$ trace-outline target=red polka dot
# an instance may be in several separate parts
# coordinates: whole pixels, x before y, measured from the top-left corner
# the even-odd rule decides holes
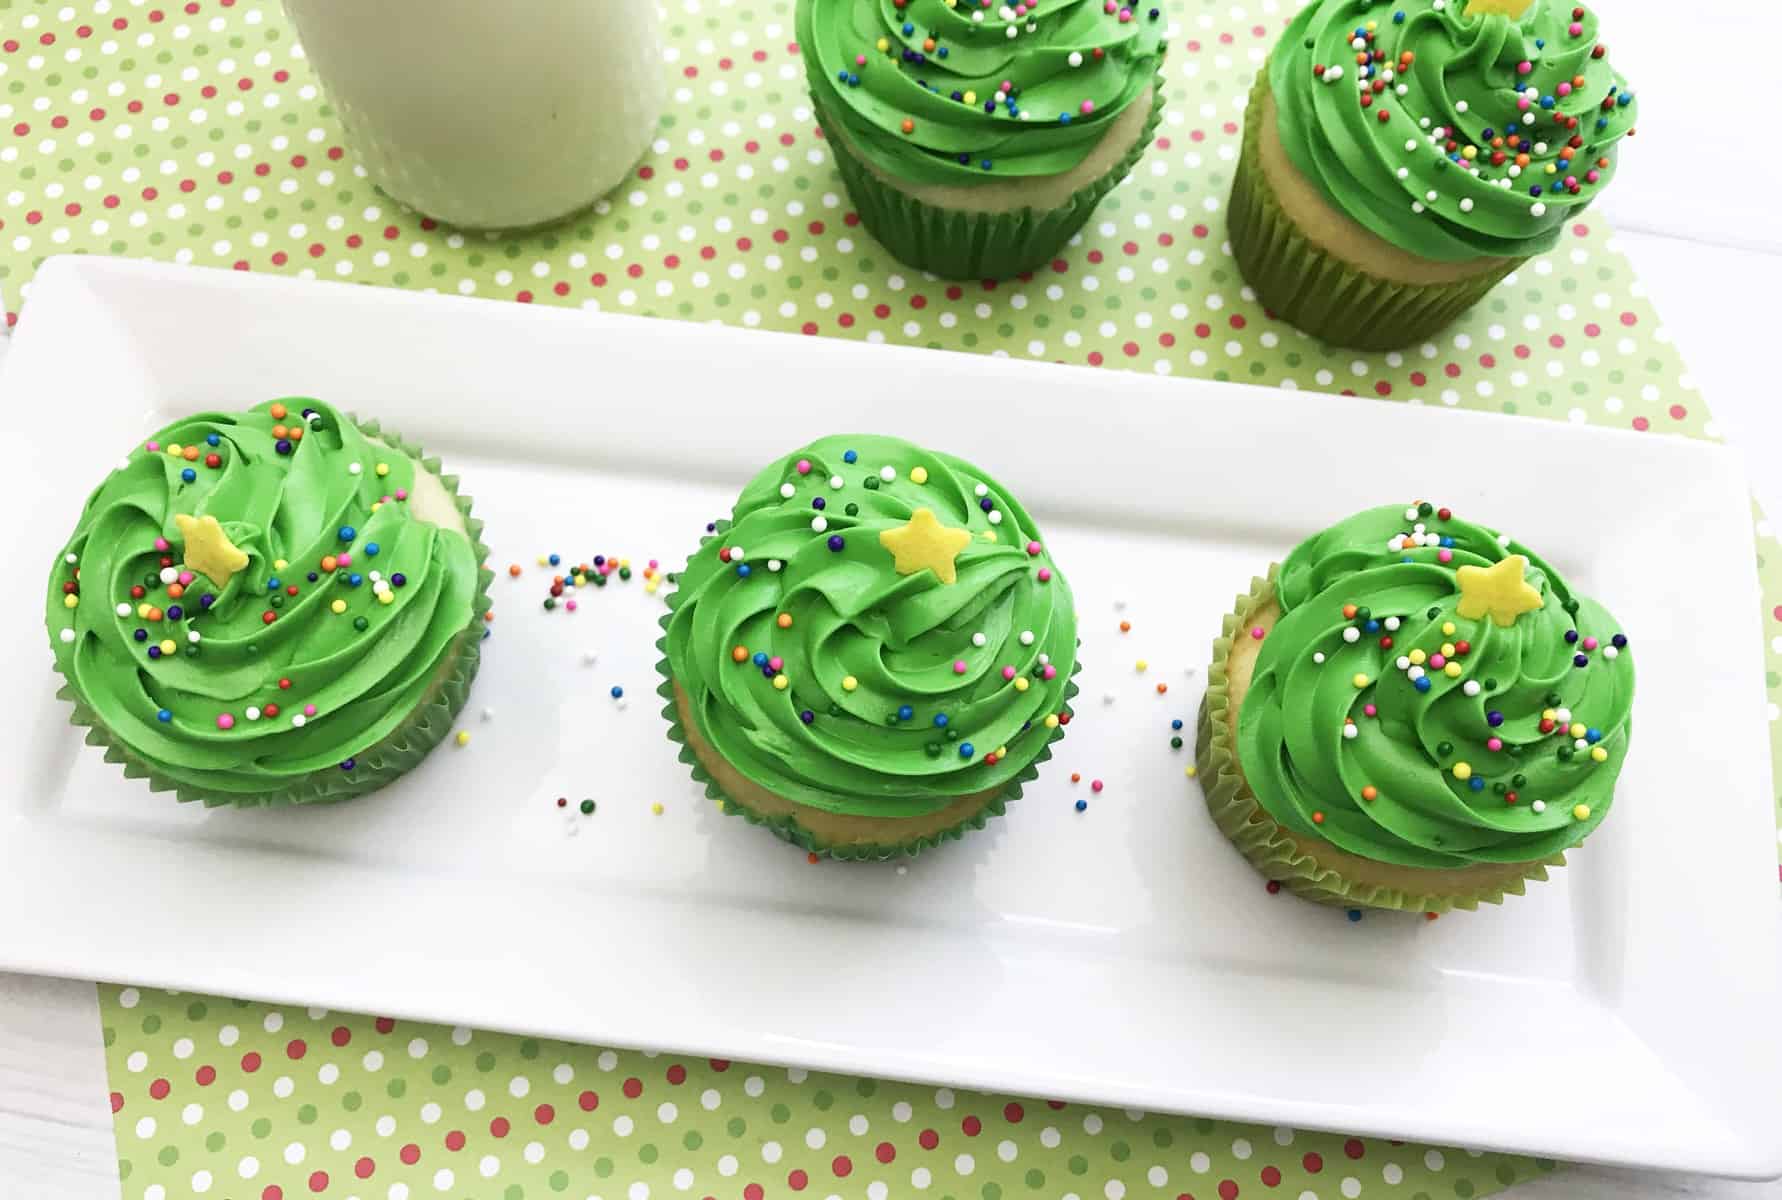
[[[919,310],[925,308],[927,301],[926,296],[919,294],[914,294],[910,300],[910,306],[914,309]]]
[[[1632,428],[1638,431],[1646,431],[1649,427],[1649,422],[1647,418],[1643,416],[1636,416],[1631,422]]]
[[[938,1133],[932,1129],[925,1129],[918,1135],[918,1141],[921,1147],[926,1150],[931,1150],[935,1149],[939,1141]]]
[[[1594,338],[1600,336],[1601,332],[1601,327],[1592,321],[1584,326],[1584,331],[1587,336]]]
[[[1239,1194],[1239,1188],[1235,1181],[1227,1179],[1220,1182],[1217,1191],[1222,1200],[1236,1200]]]
[[[250,1051],[242,1057],[240,1065],[243,1071],[249,1073],[257,1072],[262,1064],[261,1056],[256,1052]]]
[[[1228,321],[1233,329],[1240,330],[1246,328],[1247,324],[1245,317],[1241,314],[1233,314]]]
[[[419,1160],[421,1152],[419,1146],[412,1143],[403,1145],[399,1152],[399,1158],[406,1165],[413,1165]]]
[[[1019,1103],[1011,1102],[1003,1110],[1004,1119],[1010,1123],[1018,1123],[1024,1118],[1024,1109]]]
[[[490,1132],[493,1137],[500,1138],[505,1138],[511,1129],[510,1122],[504,1117],[496,1117],[490,1121]]]
[[[850,1157],[840,1154],[833,1159],[831,1166],[833,1173],[840,1178],[845,1178],[851,1174],[853,1167]]]
[[[1261,1183],[1270,1188],[1278,1187],[1283,1177],[1279,1169],[1271,1165],[1263,1168],[1260,1174]]]
[[[1139,352],[1139,347],[1137,343],[1132,341],[1128,341],[1123,344],[1122,349],[1124,354],[1129,357],[1136,357]]]
[[[392,1032],[396,1024],[393,1019],[385,1017],[380,1017],[375,1019],[374,1026],[377,1032],[381,1034],[388,1034]],[[392,226],[388,236],[394,236]]]
[[[635,1077],[626,1078],[622,1086],[622,1092],[628,1099],[636,1099],[643,1093],[643,1083]]]
[[[744,1200],[763,1200],[764,1192],[761,1186],[757,1183],[751,1183],[746,1185],[743,1192]]]
[[[1778,605],[1773,611],[1772,615],[1777,621],[1782,622],[1782,605]]]
[[[442,1142],[448,1151],[456,1152],[462,1150],[467,1141],[463,1131],[453,1130],[447,1133]]]
[[[111,1108],[114,1113],[121,1111],[125,1103],[125,1099],[122,1093],[113,1091],[110,1095]],[[1782,619],[1782,610],[1779,610],[1778,615]]]
[[[1318,1174],[1323,1168],[1322,1156],[1315,1152],[1307,1152],[1302,1159],[1302,1164],[1305,1171],[1311,1174]]]
[[[599,1099],[598,1094],[591,1090],[583,1090],[578,1097],[579,1107],[584,1111],[593,1111],[599,1106]]]
[[[354,1165],[354,1171],[357,1178],[364,1179],[371,1177],[375,1171],[375,1161],[369,1157],[360,1157]]]
[[[1360,1139],[1351,1138],[1344,1141],[1344,1153],[1348,1158],[1356,1160],[1361,1159],[1365,1154],[1365,1145]]]
[[[170,1092],[170,1082],[164,1078],[158,1078],[152,1081],[148,1089],[149,1095],[156,1100],[165,1099]]]
[[[794,1169],[787,1177],[788,1186],[795,1191],[802,1191],[808,1185],[808,1177],[805,1171],[801,1169]]]
[[[1427,383],[1427,376],[1421,371],[1413,371],[1409,378],[1412,385],[1420,387]]]
[[[1495,357],[1491,354],[1487,353],[1481,355],[1479,359],[1480,366],[1486,369],[1493,369],[1496,364]]]
[[[283,1200],[283,1193],[281,1188],[277,1185],[268,1185],[263,1190],[261,1194],[261,1200]]]
[[[534,1115],[535,1121],[541,1125],[548,1125],[554,1120],[555,1114],[553,1106],[549,1104],[540,1104],[535,1108]]]
[[[966,1136],[975,1137],[981,1132],[981,1121],[976,1115],[968,1115],[962,1120],[961,1125],[962,1130]]]
[[[1669,409],[1669,414],[1673,419],[1680,420],[1684,419],[1687,415],[1687,409],[1682,404],[1673,404]]]
[[[895,1160],[896,1153],[895,1148],[890,1142],[880,1142],[875,1150],[875,1156],[879,1162],[887,1164]],[[1782,609],[1778,609],[1780,619],[1782,619]]]
[[[1104,360],[1103,355],[1098,351],[1093,351],[1087,357],[1087,362],[1093,366],[1101,366]]]
[[[553,285],[553,292],[559,296],[568,296],[570,289],[570,285],[562,280]]]
[[[1620,321],[1624,326],[1631,327],[1637,324],[1637,315],[1630,311],[1624,311],[1620,316]]]
[[[1587,225],[1583,223],[1575,223],[1572,227],[1572,231],[1574,235],[1581,238],[1587,236],[1589,231]]]
[[[215,1081],[216,1075],[215,1068],[209,1065],[204,1065],[197,1069],[194,1076],[196,1083],[200,1086],[209,1086]]]
[[[326,1190],[329,1184],[329,1177],[326,1172],[317,1170],[309,1176],[308,1183],[309,1189],[314,1193],[320,1193]]]
[[[1457,378],[1461,373],[1461,369],[1458,364],[1450,362],[1443,367],[1444,374],[1450,378]]]
[[[1392,388],[1389,382],[1383,380],[1375,383],[1375,391],[1379,396],[1386,397],[1391,395]]]
[[[288,1057],[293,1060],[301,1060],[305,1055],[307,1051],[306,1043],[301,1039],[294,1039],[287,1044],[286,1051]]]

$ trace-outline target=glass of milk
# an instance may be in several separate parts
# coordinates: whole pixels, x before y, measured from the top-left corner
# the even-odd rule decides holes
[[[584,208],[619,183],[650,143],[667,87],[655,0],[284,0],[306,53],[371,180],[393,198],[443,222],[473,229],[512,229],[543,224]]]

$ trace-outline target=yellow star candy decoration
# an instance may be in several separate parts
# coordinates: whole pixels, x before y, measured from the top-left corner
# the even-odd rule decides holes
[[[184,566],[206,576],[219,586],[225,586],[233,574],[246,568],[250,557],[231,542],[214,516],[193,517],[187,514],[176,514],[174,519],[184,543]]]
[[[1524,580],[1527,558],[1512,554],[1488,568],[1468,565],[1458,568],[1457,579],[1462,593],[1456,610],[1464,618],[1476,620],[1488,616],[1500,627],[1512,626],[1520,615],[1543,607],[1544,601],[1539,591]]]
[[[901,575],[908,575],[931,568],[942,584],[956,583],[955,557],[972,540],[968,530],[944,527],[929,508],[922,508],[915,511],[905,527],[881,531],[880,543],[894,555],[894,570]]]

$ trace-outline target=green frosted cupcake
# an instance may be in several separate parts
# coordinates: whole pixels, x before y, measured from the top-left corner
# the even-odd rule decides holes
[[[681,571],[664,620],[662,687],[671,736],[711,798],[806,849],[845,858],[883,858],[915,852],[983,825],[1031,780],[1070,718],[1077,626],[1071,593],[1031,518],[999,483],[959,459],[885,436],[826,437],[769,465],[742,491],[729,521],[719,523]]]
[[[1312,0],[1287,26],[1251,92],[1229,210],[1232,252],[1247,282],[1271,312],[1327,342],[1364,349],[1387,349],[1426,339],[1469,308],[1528,257],[1547,251],[1614,175],[1619,139],[1632,132],[1636,111],[1632,93],[1608,62],[1594,11],[1551,0]]]
[[[338,800],[370,791],[407,771],[445,736],[477,670],[490,575],[468,501],[420,450],[370,422],[356,423],[322,402],[294,398],[239,413],[204,413],[176,421],[134,449],[90,496],[48,582],[47,622],[54,659],[76,722],[131,776],[208,805],[254,806]]]
[[[1161,109],[1162,11],[1145,3],[1113,7],[1096,0],[1036,0],[1016,6],[982,0],[913,0],[895,7],[877,0],[797,0],[797,29],[814,106],[852,201],[868,229],[901,261],[945,278],[1003,278],[1038,268],[1054,257],[1109,190],[1125,177],[1152,137]]]
[[[1422,503],[1365,511],[1305,541],[1241,599],[1216,640],[1196,746],[1199,778],[1215,822],[1259,871],[1297,894],[1326,904],[1438,912],[1522,893],[1606,818],[1629,744],[1634,672],[1621,629],[1601,604],[1576,594],[1549,564],[1507,537]]]

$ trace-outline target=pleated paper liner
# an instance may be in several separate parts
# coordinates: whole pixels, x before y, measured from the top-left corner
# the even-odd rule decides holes
[[[848,145],[843,128],[826,111],[819,87],[812,90],[813,107],[846,188],[864,226],[901,262],[942,278],[965,280],[1005,279],[1046,266],[1087,221],[1102,198],[1130,172],[1152,140],[1164,106],[1164,83],[1160,76],[1151,87],[1151,110],[1140,135],[1120,160],[1057,207],[1049,209],[1018,208],[1000,212],[978,212],[944,208],[922,201],[873,174]]]
[[[1328,906],[1436,913],[1500,903],[1506,895],[1523,895],[1529,882],[1545,881],[1549,867],[1564,866],[1564,855],[1522,864],[1483,864],[1451,870],[1429,870],[1377,863],[1342,851],[1327,843],[1299,837],[1275,822],[1263,808],[1242,773],[1236,745],[1227,672],[1228,657],[1234,643],[1276,599],[1276,565],[1271,565],[1266,579],[1254,579],[1248,592],[1238,597],[1233,611],[1224,616],[1220,635],[1214,642],[1205,695],[1197,718],[1196,773],[1213,821],[1257,872],[1299,897]]]
[[[1524,260],[1508,259],[1482,274],[1447,283],[1406,283],[1375,274],[1335,256],[1304,235],[1282,208],[1262,166],[1259,144],[1263,100],[1270,93],[1266,63],[1259,73],[1250,93],[1241,154],[1227,210],[1232,254],[1244,278],[1261,302],[1274,314],[1304,332],[1331,344],[1363,350],[1390,350],[1427,340],[1475,305]]]
[[[1037,778],[1040,766],[1051,758],[1051,743],[1064,736],[1065,724],[1049,732],[1040,724],[1022,734],[1046,736],[1041,750],[1019,773],[994,793],[978,794],[981,802],[944,827],[915,836],[897,836],[895,819],[886,819],[886,839],[834,841],[801,824],[796,813],[765,813],[726,789],[699,758],[684,726],[665,636],[655,643],[662,656],[657,665],[662,679],[656,690],[665,702],[661,711],[669,740],[680,746],[678,760],[687,765],[694,780],[703,786],[706,797],[718,803],[720,811],[766,829],[779,838],[812,853],[831,858],[854,861],[881,861],[915,855],[983,828],[992,817],[1004,815],[1008,804],[1021,798],[1024,786]],[[667,598],[668,610],[660,620],[665,634],[682,599],[678,589]],[[1067,682],[1063,712],[1072,713],[1069,702],[1079,692],[1073,678],[1082,666],[1073,663],[1072,679]],[[728,531],[730,521],[718,521],[714,533],[702,538],[701,547]]]
[[[411,458],[441,483],[464,518],[479,567],[475,599],[463,630],[455,637],[438,667],[431,687],[404,723],[373,745],[351,754],[356,764],[350,772],[333,766],[285,781],[268,791],[238,792],[212,789],[186,778],[172,776],[135,753],[115,737],[66,677],[57,695],[74,706],[69,723],[86,728],[85,742],[103,748],[106,761],[121,764],[126,777],[146,780],[151,791],[174,791],[180,801],[242,808],[331,803],[353,798],[383,787],[417,765],[450,732],[456,716],[465,703],[478,668],[493,575],[485,561],[489,550],[479,537],[484,524],[471,516],[472,498],[458,492],[459,477],[439,474],[440,460],[424,457],[424,449],[371,421],[351,418],[362,433]]]

